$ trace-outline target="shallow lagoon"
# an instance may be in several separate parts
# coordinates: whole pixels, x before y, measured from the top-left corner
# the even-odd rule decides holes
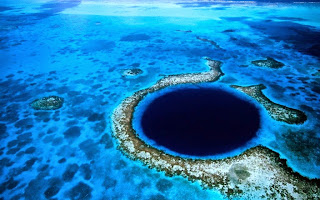
[[[229,84],[244,85],[264,84],[267,88],[264,92],[274,102],[304,111],[309,118],[303,125],[290,125],[265,117],[263,128],[256,142],[271,148],[288,160],[288,165],[301,174],[311,178],[320,178],[319,132],[320,126],[319,87],[319,62],[320,20],[319,5],[315,3],[301,4],[232,3],[140,2],[67,1],[55,3],[47,1],[21,1],[17,4],[2,0],[0,11],[0,47],[1,79],[0,86],[2,91],[0,121],[1,144],[0,152],[1,196],[5,199],[45,199],[51,197],[61,199],[213,199],[222,198],[217,191],[203,190],[198,183],[192,183],[181,177],[166,177],[163,173],[150,169],[139,162],[130,160],[117,149],[117,142],[112,136],[110,117],[115,107],[126,97],[138,90],[150,86],[165,75],[207,71],[203,57],[209,57],[223,62],[222,71],[226,74],[217,82],[211,84],[231,85]],[[63,108],[53,111],[35,111],[29,105],[33,100],[50,95],[58,95],[65,99]],[[286,65],[279,69],[260,68],[251,64],[253,60],[264,59],[271,56]],[[123,71],[138,68],[144,72],[136,76],[124,76]],[[212,43],[198,38],[203,38],[214,41],[216,45]]]

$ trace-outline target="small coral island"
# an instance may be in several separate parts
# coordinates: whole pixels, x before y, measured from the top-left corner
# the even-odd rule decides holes
[[[141,139],[132,126],[133,114],[137,105],[147,94],[152,93],[169,86],[180,84],[190,83],[213,82],[218,80],[223,74],[221,70],[221,62],[207,58],[207,64],[211,70],[201,73],[174,75],[168,76],[160,80],[151,87],[135,92],[132,96],[128,97],[115,109],[112,117],[114,137],[118,140],[120,149],[129,157],[135,160],[139,160],[150,167],[165,172],[168,176],[181,175],[191,181],[198,181],[202,184],[204,188],[212,188],[217,189],[223,194],[229,198],[260,199],[320,199],[320,181],[317,179],[308,179],[293,171],[286,165],[286,161],[281,159],[279,154],[263,146],[257,146],[247,150],[243,153],[234,157],[216,160],[210,159],[191,159],[174,156],[153,147],[147,144]],[[296,124],[303,123],[306,119],[303,112],[274,103],[262,94],[263,85],[246,87],[232,86],[232,87],[245,93],[254,98],[265,107],[270,115],[276,120],[283,121],[290,124]]]
[[[61,108],[63,104],[64,100],[62,97],[54,96],[47,96],[49,97],[44,97],[40,99],[37,99],[30,103],[30,105],[33,109],[38,110],[55,110]]]
[[[264,67],[276,69],[280,68],[284,66],[284,64],[272,58],[268,57],[267,58],[266,60],[256,60],[251,62],[252,64],[260,67]]]
[[[133,68],[135,69],[127,69],[122,72],[122,76],[129,77],[136,76],[142,74],[143,72],[142,70],[138,68]]]

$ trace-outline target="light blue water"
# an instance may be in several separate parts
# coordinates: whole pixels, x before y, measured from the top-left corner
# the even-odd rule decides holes
[[[216,84],[226,87],[230,84],[244,85],[263,84],[268,88],[264,92],[272,101],[304,111],[309,119],[302,125],[288,125],[265,117],[263,127],[254,143],[264,145],[280,153],[282,157],[287,159],[289,166],[302,175],[312,178],[320,178],[320,108],[319,104],[320,84],[319,42],[320,38],[320,4],[256,4],[252,3],[238,4],[201,4],[174,2],[65,1],[53,2],[39,0],[14,2],[5,0],[0,2],[0,140],[0,199],[58,199],[223,199],[218,191],[202,189],[198,183],[192,183],[181,177],[165,177],[164,173],[153,170],[137,161],[128,160],[117,148],[117,142],[111,135],[111,115],[114,108],[125,98],[137,90],[151,86],[164,75],[198,72],[208,70],[203,57],[209,57],[223,62],[222,70],[225,74]],[[49,95],[57,95],[66,99],[63,107],[56,111],[35,111],[28,104],[34,100]],[[270,56],[284,63],[285,67],[276,70],[256,67],[250,64],[251,60],[264,59]],[[143,74],[133,77],[122,76],[123,70],[138,68],[143,70]],[[209,43],[197,39],[197,37],[209,39],[216,42],[221,48],[217,48]],[[78,137],[66,137],[67,133],[72,133]]]

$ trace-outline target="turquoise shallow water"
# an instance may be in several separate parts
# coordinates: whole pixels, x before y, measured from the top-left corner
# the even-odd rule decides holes
[[[209,57],[223,62],[222,70],[225,74],[219,81],[205,86],[227,87],[231,84],[244,85],[264,84],[267,88],[263,93],[274,102],[304,111],[309,119],[302,125],[290,125],[270,119],[262,108],[263,125],[254,141],[231,155],[238,154],[250,146],[262,144],[274,150],[288,160],[288,165],[301,174],[310,178],[320,178],[320,108],[319,104],[320,84],[320,11],[318,3],[214,3],[167,2],[83,1],[55,1],[33,0],[16,2],[0,1],[0,85],[1,91],[0,106],[0,199],[187,199],[223,199],[218,191],[202,189],[198,183],[192,183],[181,177],[166,177],[163,172],[158,172],[126,157],[117,149],[117,142],[111,135],[111,113],[123,99],[139,89],[149,87],[165,75],[198,72],[208,70],[203,57]],[[54,111],[35,111],[29,105],[34,99],[57,94],[65,99],[62,109]],[[250,61],[272,57],[286,64],[282,69],[260,68],[252,65]],[[140,68],[144,72],[137,76],[127,77],[123,75],[124,70]],[[204,38],[214,41],[216,45],[197,39]]]

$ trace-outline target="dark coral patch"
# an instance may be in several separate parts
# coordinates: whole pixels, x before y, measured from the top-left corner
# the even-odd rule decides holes
[[[105,179],[102,185],[107,189],[111,188],[116,186],[117,182],[116,180],[108,176],[106,177],[105,178]]]
[[[20,170],[23,171],[29,171],[38,159],[36,158],[33,158],[29,159],[27,162],[26,160],[24,167]]]
[[[0,139],[7,137],[8,134],[6,132],[7,128],[6,124],[0,123]]]
[[[99,51],[105,51],[107,52],[113,50],[113,49],[116,45],[115,42],[111,41],[103,40],[91,40],[84,44],[81,49],[83,52],[87,52],[87,53]]]
[[[305,19],[296,17],[292,17],[278,16],[273,16],[269,18],[271,19],[275,19],[289,21],[307,21]]]
[[[316,43],[318,44],[315,44],[311,46],[305,50],[306,53],[312,55],[319,57],[320,57],[320,43]]]
[[[99,151],[99,150],[96,143],[91,139],[89,139],[81,143],[80,144],[79,146],[80,148],[85,154],[88,159],[91,160],[96,156]]]
[[[105,118],[104,119],[104,114],[102,113],[94,113],[88,117],[88,121],[92,122],[104,120]]]
[[[97,123],[93,126],[93,130],[98,133],[103,133],[104,129],[105,131],[106,125],[107,125],[105,120],[103,120]]]
[[[63,184],[63,183],[60,178],[55,177],[50,179],[49,180],[49,187],[45,190],[44,194],[47,199],[51,199],[51,197],[55,196],[60,191],[61,187]]]
[[[81,132],[81,131],[80,127],[76,126],[73,126],[71,127],[66,131],[64,133],[65,138],[75,138],[80,136]]]
[[[13,103],[6,107],[6,109],[5,113],[2,114],[1,112],[0,116],[0,120],[2,121],[6,121],[11,123],[19,120],[19,117],[18,110],[20,110],[20,105],[18,104]]]
[[[132,34],[124,36],[119,40],[122,41],[127,41],[131,42],[138,41],[142,41],[151,39],[152,38],[148,35],[144,34]]]
[[[14,126],[17,128],[25,129],[29,129],[33,127],[33,119],[29,118],[24,118],[26,119],[22,119],[16,122]]]
[[[34,147],[29,147],[29,148],[25,150],[25,154],[33,154],[36,150],[36,148]]]
[[[6,6],[0,6],[0,12],[9,11],[7,10],[12,10],[13,8]]]
[[[70,182],[73,178],[74,176],[77,172],[79,168],[80,167],[76,164],[69,164],[66,169],[62,176],[64,181],[66,182]]]
[[[165,179],[161,179],[156,183],[156,187],[160,192],[164,192],[171,188],[173,185],[171,182]]]
[[[91,191],[92,193],[92,188],[86,184],[82,182],[80,182],[69,191],[68,196],[73,200],[87,200],[91,199],[92,196]]]
[[[66,162],[66,158],[61,158],[63,159],[58,160],[58,164],[59,162],[60,164]]]
[[[99,142],[100,144],[104,144],[105,148],[108,149],[113,147],[113,143],[110,135],[106,134],[104,134],[101,138]]]
[[[52,186],[48,188],[44,193],[45,197],[48,199],[49,199],[57,194],[60,190],[60,188],[56,186]]]
[[[80,166],[80,170],[81,174],[85,180],[90,180],[92,175],[92,171],[90,167],[90,164],[83,164]]]
[[[160,194],[155,194],[157,195],[152,195],[147,199],[152,200],[166,200],[168,199],[164,196]]]
[[[20,183],[12,178],[10,179],[6,182],[7,184],[7,189],[11,190],[15,188],[15,187]]]

